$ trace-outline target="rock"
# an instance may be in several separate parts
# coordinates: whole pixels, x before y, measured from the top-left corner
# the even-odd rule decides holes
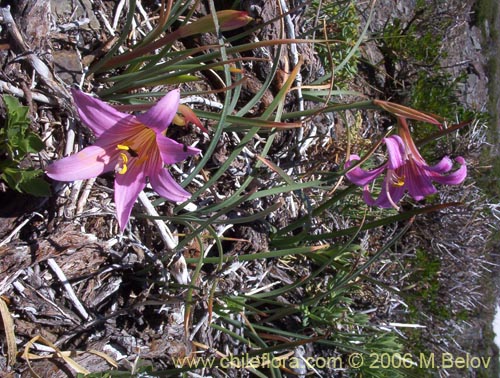
[[[93,11],[92,4],[89,0],[80,0],[76,1],[66,0],[51,0],[51,6],[55,15],[56,15],[59,22],[72,22],[79,19],[85,18],[89,18],[89,25],[91,29],[97,30],[101,29],[100,23]]]
[[[60,50],[56,51],[53,51],[53,61],[55,72],[63,81],[70,85],[77,83],[79,83],[82,75],[83,69],[81,58],[75,50]]]

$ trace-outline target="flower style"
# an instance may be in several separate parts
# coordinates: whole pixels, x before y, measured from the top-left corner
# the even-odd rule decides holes
[[[388,161],[379,167],[369,171],[356,167],[349,171],[346,176],[353,183],[364,187],[363,198],[368,205],[384,208],[392,207],[399,209],[396,203],[402,198],[406,191],[417,201],[437,192],[432,181],[448,185],[455,185],[463,182],[467,174],[467,169],[465,161],[462,157],[458,157],[454,160],[462,166],[452,173],[446,174],[453,168],[453,162],[449,157],[445,157],[437,164],[431,167],[426,162],[420,154],[410,134],[408,126],[404,117],[398,117],[399,125],[399,135],[393,135],[384,139],[388,153]],[[385,171],[387,171],[381,187],[381,192],[377,199],[373,198],[367,186]],[[350,168],[355,161],[361,160],[358,155],[351,155],[345,167]]]
[[[46,172],[50,178],[60,181],[70,181],[87,179],[115,170],[115,192],[114,196],[120,229],[123,231],[128,221],[134,204],[140,192],[144,189],[148,179],[154,190],[160,195],[174,202],[183,202],[191,195],[174,180],[163,164],[174,164],[199,153],[199,149],[181,144],[165,136],[166,130],[176,115],[179,106],[180,94],[179,90],[174,90],[168,93],[144,114],[133,115],[120,112],[111,106],[78,90],[73,90],[72,94],[81,119],[95,134],[97,138],[94,144],[73,155],[55,162],[48,166]]]

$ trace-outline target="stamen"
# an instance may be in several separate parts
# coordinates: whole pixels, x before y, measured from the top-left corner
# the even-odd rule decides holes
[[[140,131],[134,135],[133,139],[127,139],[116,145],[116,148],[119,153],[119,162],[115,168],[115,171],[119,174],[125,174],[128,169],[128,162],[133,159],[134,166],[138,167],[144,164],[152,157],[156,156],[156,135],[154,131],[146,127],[145,127]]]
[[[396,173],[392,170],[388,172],[388,175],[390,175],[390,179],[387,179],[386,182],[385,189],[387,197],[390,203],[395,210],[399,211],[400,207],[394,202],[391,196],[390,189],[389,185],[398,186],[403,186],[404,184],[404,175],[403,177],[399,177],[399,176],[395,174]]]
[[[126,151],[133,157],[137,157],[139,156],[137,152],[130,147],[126,145],[117,144],[117,149],[120,150]]]
[[[115,172],[119,174],[124,174],[126,173],[128,169],[127,165],[128,161],[128,156],[124,153],[120,153],[120,155],[121,161],[117,163],[116,167],[115,168]]]
[[[131,148],[129,148],[129,151],[128,151],[131,156],[134,157],[138,157],[139,155],[136,151]]]
[[[392,170],[391,169],[388,173],[388,174],[390,178],[390,182],[393,186],[402,187],[405,183],[405,175],[399,176]]]
[[[128,169],[127,166],[128,165],[123,165],[119,171],[116,173],[121,174],[122,174],[122,175],[126,173]]]
[[[392,182],[393,185],[396,186],[400,187],[404,185],[405,184],[405,180],[404,176],[398,177],[397,175]]]

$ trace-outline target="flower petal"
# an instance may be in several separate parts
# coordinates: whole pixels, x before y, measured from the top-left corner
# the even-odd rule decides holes
[[[467,175],[467,168],[465,160],[461,157],[458,157],[454,160],[462,166],[454,172],[450,174],[446,175],[438,175],[436,174],[432,175],[432,179],[437,182],[441,184],[450,185],[456,185],[462,183],[465,179]]]
[[[191,194],[185,190],[174,180],[170,174],[167,169],[160,169],[157,174],[152,174],[149,178],[151,184],[154,190],[161,196],[171,201],[176,202],[183,202],[192,196]]]
[[[368,171],[357,167],[346,173],[348,180],[357,185],[363,186],[375,180],[386,168],[388,164],[383,164],[383,165],[375,169]],[[345,165],[346,169],[350,167],[352,162],[360,160],[360,156],[354,154],[349,157],[349,161]]]
[[[389,169],[395,170],[403,165],[404,161],[405,145],[402,139],[397,135],[393,135],[389,137],[383,139],[387,147],[388,157],[388,165]]]
[[[414,179],[408,182],[407,186],[408,192],[412,198],[413,198],[417,201],[421,201],[426,197],[436,193],[437,190],[430,180],[421,178],[417,180]]]
[[[390,203],[388,202],[387,201],[388,205],[384,203],[380,204],[381,203],[377,204],[377,203],[380,198],[380,194],[378,199],[377,200],[373,198],[369,189],[369,185],[366,185],[363,190],[363,200],[370,206],[378,206],[383,208],[387,208],[390,207]]]
[[[404,194],[405,190],[404,186],[397,186],[391,185],[387,186],[387,178],[385,178],[382,184],[381,192],[376,200],[372,197],[370,192],[368,186],[364,187],[363,195],[363,199],[367,204],[371,206],[375,206],[383,208],[393,208],[396,203],[400,201]]]
[[[130,217],[131,212],[139,194],[144,188],[146,184],[146,176],[140,166],[133,163],[131,163],[126,174],[117,174],[115,180],[115,192],[114,196],[116,207],[118,221],[121,231],[124,230]]]
[[[137,123],[134,116],[120,112],[108,104],[96,98],[90,96],[76,89],[72,89],[73,98],[82,122],[92,129],[97,137],[101,136],[105,132],[117,126],[120,127],[132,123]]]
[[[87,179],[98,176],[103,173],[113,170],[117,162],[117,154],[97,145],[92,145],[75,154],[55,162],[49,165],[46,170],[47,175],[54,180],[63,181],[71,181]]]
[[[157,103],[144,114],[137,115],[137,119],[143,124],[159,133],[163,132],[172,122],[174,117],[176,114],[179,106],[180,96],[180,91],[177,89],[169,92]]]
[[[453,163],[449,157],[445,156],[440,162],[435,165],[431,167],[426,167],[424,168],[430,171],[440,173],[445,173],[451,170]]]
[[[427,166],[423,166],[418,165],[416,161],[411,160],[407,162],[404,168],[403,173],[405,177],[405,186],[408,190],[409,193],[415,200],[419,201],[430,195],[436,193],[437,191],[431,181],[430,172],[427,171]]]
[[[392,186],[389,188],[389,192],[390,198],[394,204],[397,204],[405,194],[405,186]],[[381,204],[386,198],[389,203],[388,194],[384,191],[378,200]],[[391,204],[392,208],[393,207],[395,205]]]
[[[164,164],[172,164],[177,163],[186,159],[187,157],[196,155],[200,153],[199,149],[182,144],[162,135],[163,134],[157,134],[156,137],[157,144]]]

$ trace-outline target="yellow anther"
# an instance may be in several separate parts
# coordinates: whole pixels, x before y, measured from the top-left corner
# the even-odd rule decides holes
[[[117,173],[120,174],[125,174],[127,171],[128,170],[127,165],[124,164],[121,168]]]
[[[118,144],[117,147],[118,150],[127,151],[130,155],[130,156],[134,157],[138,157],[139,156],[137,152],[130,147],[126,145],[124,145]]]
[[[393,171],[391,171],[390,174],[390,181],[391,185],[395,186],[400,187],[404,186],[405,182],[405,175],[399,176]]]
[[[126,173],[128,169],[127,165],[128,161],[128,156],[124,153],[120,153],[120,156],[121,160],[117,165],[115,169],[116,173],[120,174],[124,174]]]
[[[394,186],[398,186],[399,187],[404,186],[405,182],[405,180],[404,176],[400,177],[397,177],[397,176],[393,178],[392,183]]]
[[[125,145],[118,144],[117,147],[117,149],[127,151],[131,150],[130,149],[130,147]]]
[[[126,154],[122,153],[120,153],[120,156],[122,160],[123,164],[127,164],[128,162],[128,156]]]

